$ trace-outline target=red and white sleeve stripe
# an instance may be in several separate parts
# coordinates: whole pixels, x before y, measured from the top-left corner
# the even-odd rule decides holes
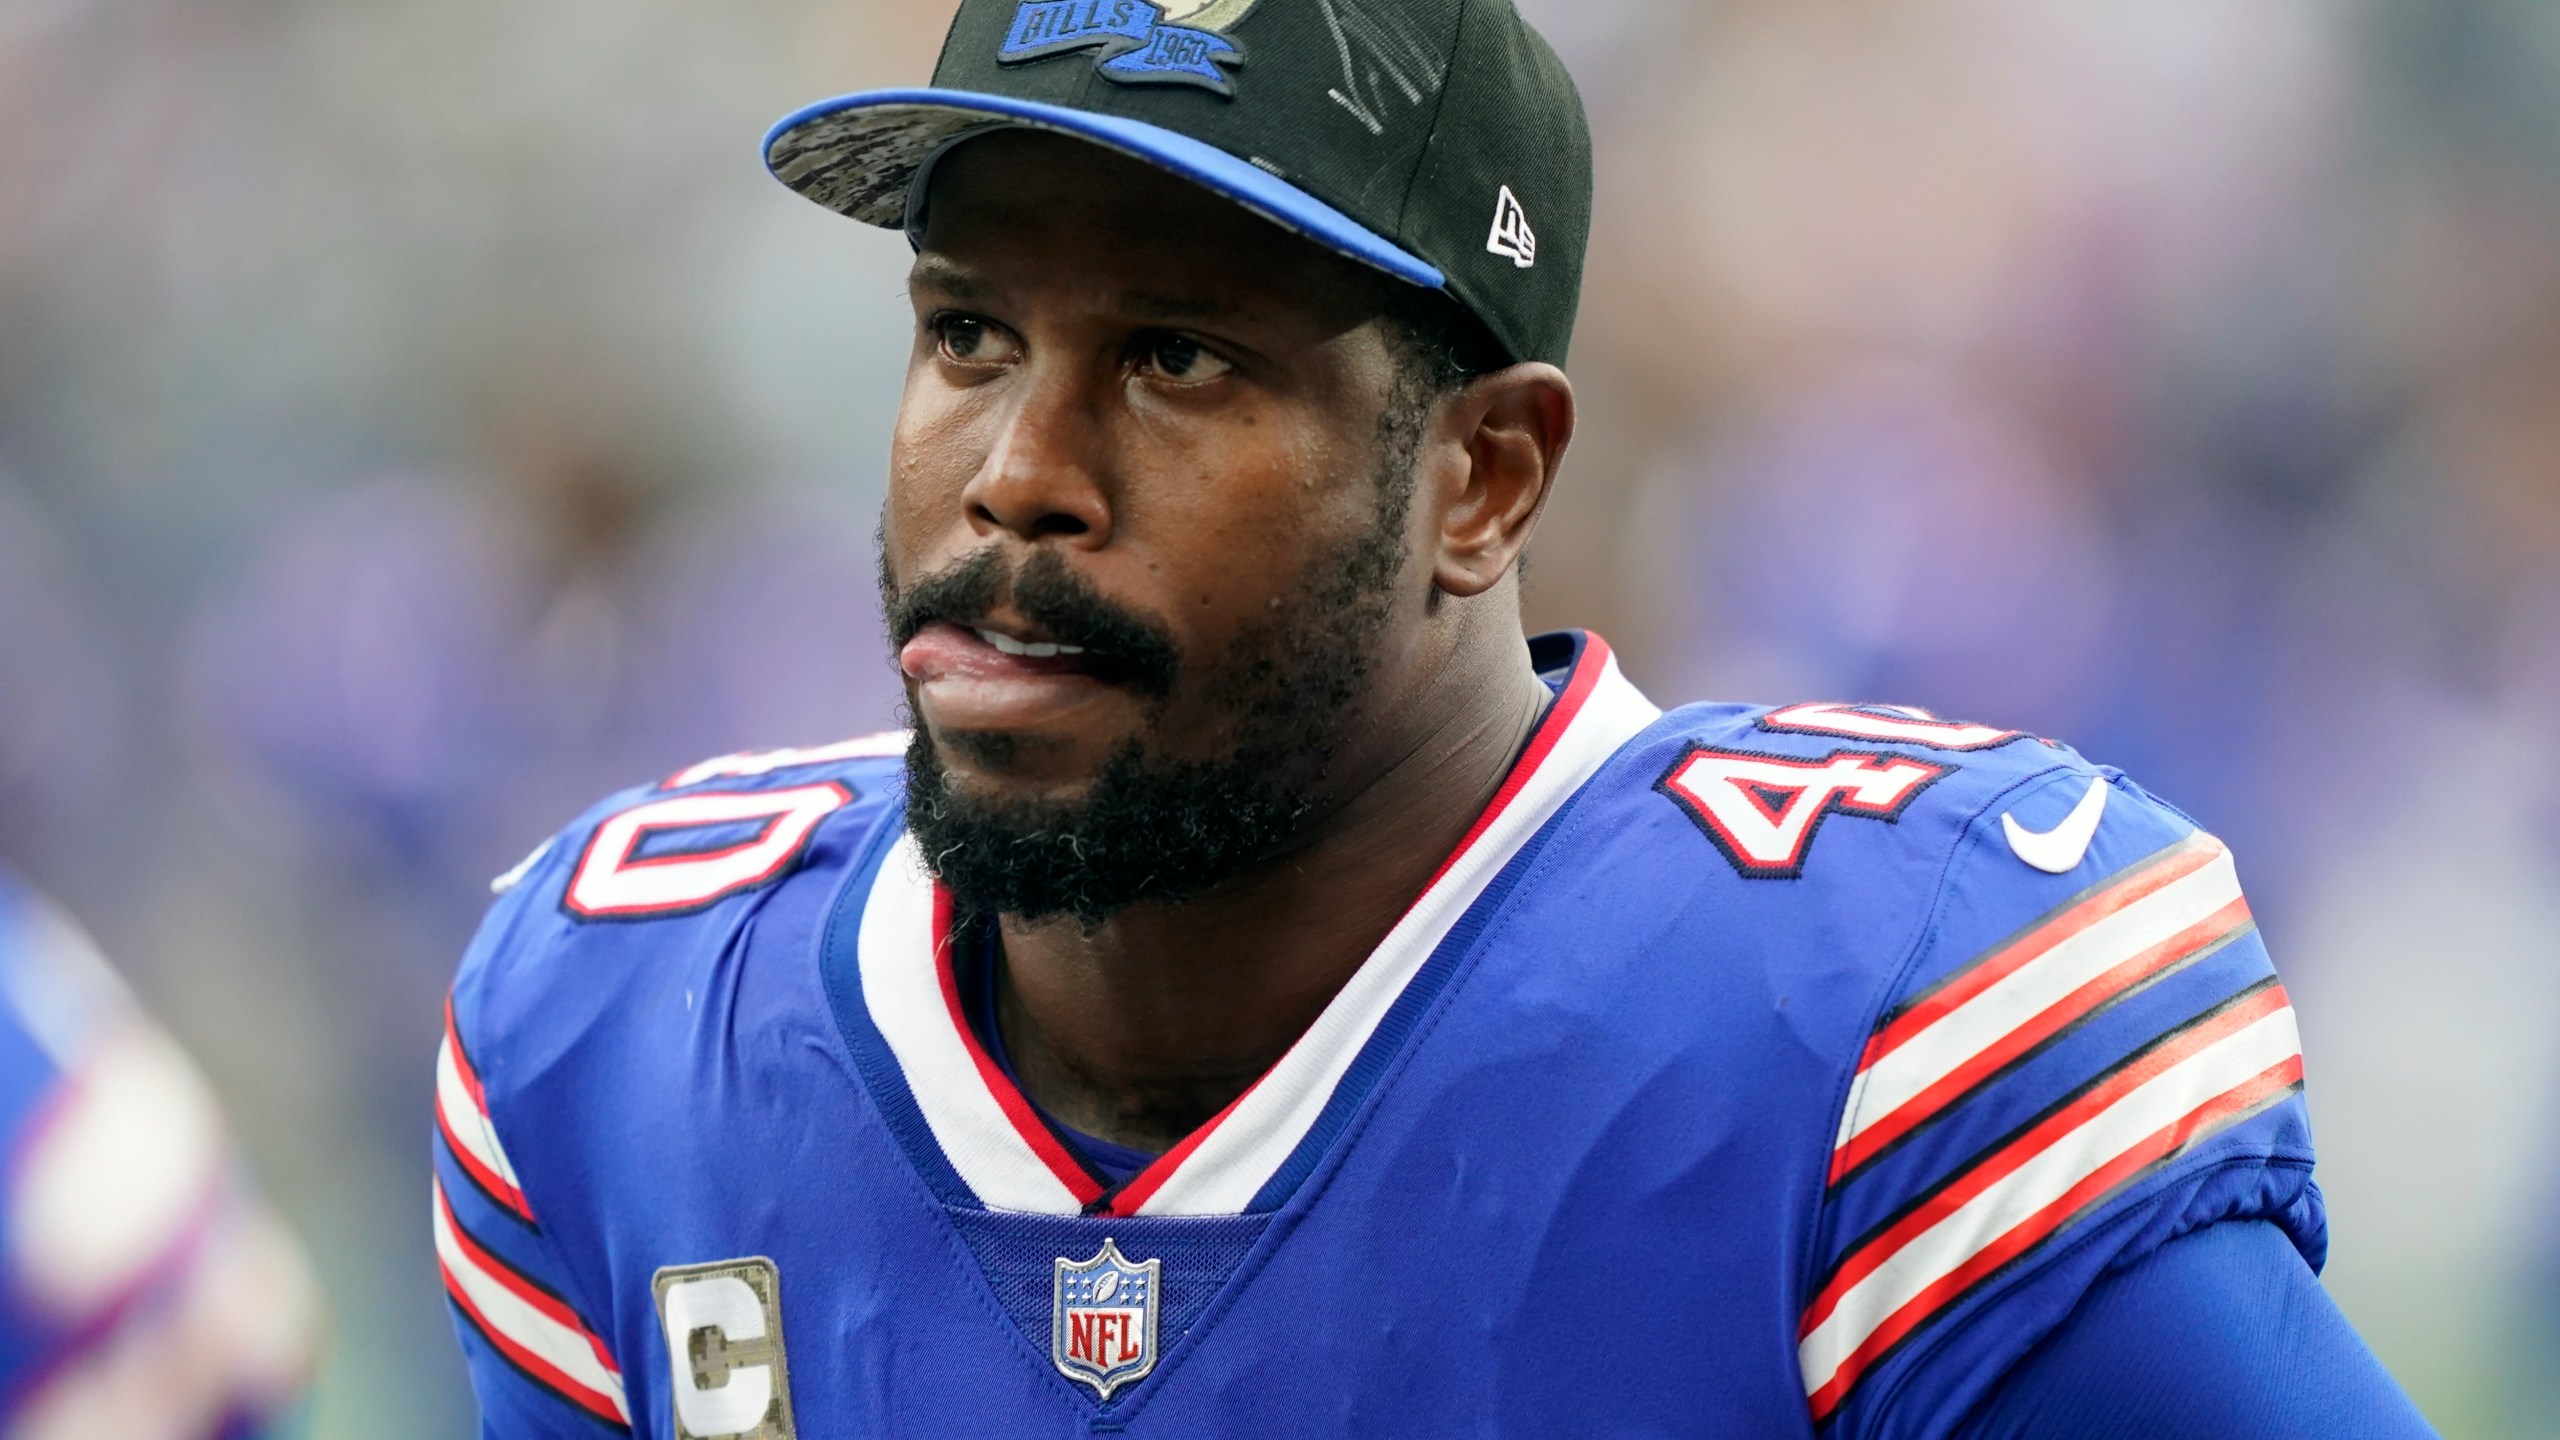
[[[433,1188],[434,1238],[443,1281],[449,1296],[493,1347],[533,1380],[599,1420],[627,1429],[631,1422],[623,1377],[604,1343],[561,1297],[510,1267],[472,1240],[455,1218],[439,1182]]]
[[[2271,979],[2157,1040],[1982,1155],[1857,1244],[1828,1278],[1801,1322],[1799,1359],[1815,1421],[1827,1419],[1868,1369],[1975,1286],[2145,1174],[2283,1099],[2301,1085],[2302,1067],[2294,1013],[2282,987]]]
[[[493,1201],[529,1225],[535,1221],[514,1167],[498,1137],[486,1103],[483,1088],[460,1039],[449,997],[446,1006],[446,1025],[437,1060],[436,1087],[438,1129],[458,1165]]]
[[[1829,1178],[1834,1186],[1973,1092],[2091,1015],[2219,949],[2253,926],[2228,849],[2200,831],[2148,859],[1996,947],[1953,976],[1907,1003],[1880,1026],[1865,1049],[1836,1137]]]

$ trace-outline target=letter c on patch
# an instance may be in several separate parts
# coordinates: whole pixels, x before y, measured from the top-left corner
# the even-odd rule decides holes
[[[698,1437],[749,1435],[761,1430],[775,1397],[776,1377],[771,1363],[735,1364],[724,1358],[732,1352],[768,1338],[766,1304],[746,1282],[735,1274],[717,1274],[677,1281],[663,1287],[662,1318],[670,1353],[673,1402],[684,1433]]]

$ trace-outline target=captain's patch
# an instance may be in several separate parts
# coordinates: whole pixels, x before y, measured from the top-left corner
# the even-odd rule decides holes
[[[653,1286],[670,1358],[676,1440],[796,1440],[788,1378],[776,1266],[768,1259],[752,1258],[657,1270]]]

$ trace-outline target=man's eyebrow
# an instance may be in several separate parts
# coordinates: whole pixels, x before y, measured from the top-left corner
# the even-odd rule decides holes
[[[1246,307],[1229,299],[1208,295],[1132,290],[1119,293],[1117,303],[1123,310],[1160,323],[1233,318],[1245,313]],[[909,284],[912,290],[930,290],[966,301],[984,301],[994,293],[994,289],[980,273],[947,256],[928,252],[918,256],[910,269]]]
[[[1199,320],[1232,318],[1244,313],[1244,307],[1230,300],[1198,295],[1177,295],[1158,292],[1131,291],[1121,294],[1120,301],[1123,308],[1151,319],[1163,321]]]
[[[982,299],[988,289],[975,272],[944,256],[925,252],[917,257],[910,271],[910,289],[933,289],[961,299]]]

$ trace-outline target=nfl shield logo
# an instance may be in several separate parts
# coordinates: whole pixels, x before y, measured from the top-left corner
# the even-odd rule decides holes
[[[1074,1263],[1060,1256],[1055,1263],[1053,1299],[1053,1363],[1068,1378],[1092,1386],[1106,1403],[1117,1389],[1142,1379],[1154,1367],[1157,1351],[1161,1260],[1132,1263],[1117,1249],[1115,1241],[1106,1239],[1100,1251],[1089,1260]]]

